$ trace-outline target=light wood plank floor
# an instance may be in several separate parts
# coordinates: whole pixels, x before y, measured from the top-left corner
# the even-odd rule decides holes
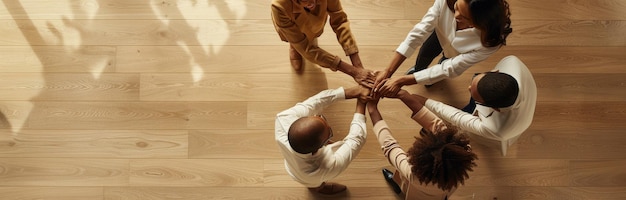
[[[295,74],[289,66],[287,45],[279,40],[269,17],[269,0],[152,0],[136,1],[114,0],[33,0],[25,1],[3,0],[0,13],[0,199],[322,199],[290,179],[284,170],[280,153],[273,139],[274,117],[276,113],[324,89],[356,85],[350,77],[308,63],[303,74]],[[487,60],[473,67],[460,77],[445,81],[427,90],[422,86],[410,86],[405,89],[458,106],[464,105],[469,96],[466,89],[472,73],[490,70],[502,57],[515,54],[526,63],[534,74],[538,87],[538,102],[533,124],[510,149],[506,157],[502,157],[496,147],[487,143],[473,143],[480,158],[478,166],[464,186],[459,188],[452,199],[626,199],[626,20],[626,2],[622,0],[510,0],[514,32],[509,36],[508,45]],[[431,5],[434,0],[342,0],[367,69],[380,70],[387,66],[396,47]],[[389,167],[371,133],[362,151],[346,172],[334,180],[350,186],[348,192],[334,199],[397,199],[380,174],[380,168]],[[409,117],[410,112],[400,101],[389,99],[380,102],[383,115],[404,147],[409,147],[419,128]],[[345,136],[355,101],[345,101],[332,106],[326,112],[338,138]],[[334,53],[343,55],[330,29],[319,40],[321,46]],[[414,61],[414,54],[397,72],[402,74]]]

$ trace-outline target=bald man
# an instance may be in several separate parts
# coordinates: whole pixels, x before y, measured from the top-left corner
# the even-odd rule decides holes
[[[275,125],[275,138],[285,159],[285,168],[289,175],[296,181],[307,187],[313,192],[329,195],[337,194],[346,190],[347,186],[327,181],[337,176],[346,169],[351,161],[355,158],[366,141],[365,108],[370,89],[360,86],[345,89],[343,88],[325,90],[288,109],[277,114]],[[333,135],[333,131],[326,120],[321,114],[324,109],[336,101],[357,98],[356,109],[347,135],[344,140],[328,144]]]

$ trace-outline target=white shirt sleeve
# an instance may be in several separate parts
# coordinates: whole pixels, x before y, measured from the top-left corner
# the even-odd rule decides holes
[[[486,59],[491,55],[497,51],[501,47],[497,47],[485,48],[481,48],[477,50],[465,53],[459,54],[460,55],[445,60],[441,63],[420,71],[413,74],[418,84],[422,84],[429,85],[438,82],[447,78],[452,78],[456,77],[460,75],[470,67]]]
[[[486,126],[481,117],[470,114],[459,109],[431,99],[427,99],[425,106],[436,115],[440,118],[448,122],[462,130],[466,131],[489,138],[493,138],[495,131]]]
[[[366,129],[365,115],[359,113],[355,113],[352,121],[350,127],[348,135],[341,141],[331,144],[331,149],[337,149],[330,157],[324,160],[326,167],[324,168],[330,169],[327,173],[324,179],[329,179],[333,178],[337,176],[346,169],[351,162],[358,154],[365,143],[367,134]]]
[[[400,44],[396,51],[402,55],[408,58],[415,52],[417,48],[421,46],[434,30],[440,14],[442,9],[447,9],[445,4],[445,0],[436,0],[433,5],[429,9],[420,22],[416,24],[413,28],[408,34],[404,41]]]

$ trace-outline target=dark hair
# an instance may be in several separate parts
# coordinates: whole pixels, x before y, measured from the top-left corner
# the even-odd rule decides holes
[[[474,27],[481,30],[481,42],[483,46],[489,47],[493,47],[501,45],[506,45],[506,38],[512,31],[511,25],[509,5],[506,0],[465,0],[468,4],[469,10]]]
[[[519,91],[519,87],[517,82],[515,78],[510,75],[505,73],[495,72],[486,72],[484,76],[481,78],[477,84],[477,89],[478,93],[484,100],[483,104],[490,107],[497,108],[501,108],[510,106],[514,104],[518,96]]]
[[[311,126],[311,122],[305,117],[303,117],[295,121],[290,127],[288,133],[288,140],[290,145],[293,150],[297,152],[302,154],[306,154],[311,153],[319,149],[323,145],[319,138],[320,136],[325,130],[324,126]]]
[[[416,137],[416,140],[408,152],[409,162],[412,166],[411,171],[419,180],[423,184],[432,184],[443,190],[450,190],[456,187],[460,184],[464,184],[464,181],[469,178],[468,171],[473,171],[472,167],[477,166],[474,160],[478,159],[476,154],[472,152],[469,143],[469,138],[465,135],[457,132],[457,128],[449,128],[439,131],[435,134],[423,128],[420,132],[420,138]]]

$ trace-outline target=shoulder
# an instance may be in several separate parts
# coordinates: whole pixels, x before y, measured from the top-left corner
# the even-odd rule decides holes
[[[272,0],[271,6],[273,11],[276,10],[291,10],[293,6],[293,1],[291,0]]]
[[[448,9],[452,11],[454,11],[454,4],[455,4],[457,0],[442,0],[440,1],[445,1],[445,4]]]

